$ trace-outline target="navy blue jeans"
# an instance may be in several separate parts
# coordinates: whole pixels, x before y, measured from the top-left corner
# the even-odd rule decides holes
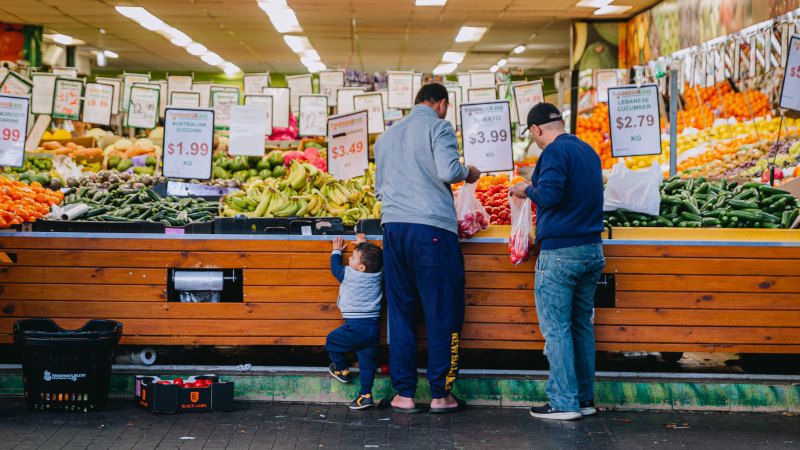
[[[388,223],[383,227],[384,275],[388,305],[390,373],[393,386],[401,396],[414,398],[418,379],[416,368],[417,350],[416,335],[417,315],[421,307],[426,323],[428,355],[427,375],[430,385],[432,398],[444,398],[450,393],[457,375],[459,366],[459,341],[464,321],[465,301],[465,285],[464,262],[457,234],[432,226],[404,223]]]
[[[380,337],[380,333],[377,318],[374,319],[346,319],[343,325],[329,333],[327,337],[325,347],[337,370],[346,369],[349,365],[346,360],[345,353],[354,350],[358,359],[361,387],[360,394],[371,394],[377,365],[376,360]]]
[[[594,330],[591,321],[596,285],[605,263],[601,243],[550,250],[542,250],[536,262],[535,287],[536,309],[540,328],[545,340],[545,354],[551,366],[546,390],[552,407],[564,411],[579,411],[579,402],[594,400],[595,349]]]

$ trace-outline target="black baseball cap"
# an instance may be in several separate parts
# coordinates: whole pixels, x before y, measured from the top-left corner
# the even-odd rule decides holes
[[[540,126],[552,122],[562,120],[562,115],[556,106],[550,103],[543,102],[535,105],[529,112],[527,118],[527,129],[530,129],[534,125]]]

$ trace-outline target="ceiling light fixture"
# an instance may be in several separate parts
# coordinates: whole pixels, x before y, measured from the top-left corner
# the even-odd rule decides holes
[[[303,30],[299,23],[293,10],[282,0],[271,0],[258,2],[258,6],[267,14],[272,24],[279,33],[301,33]]]
[[[481,39],[483,35],[488,29],[487,27],[476,27],[462,26],[457,35],[454,42],[477,42]]]
[[[465,56],[465,52],[453,52],[447,51],[449,52],[444,52],[441,60],[445,63],[453,63],[460,64],[463,60]]]
[[[243,71],[237,66],[229,62],[227,62],[223,64],[223,69],[226,75],[231,76],[241,72]]]
[[[449,74],[456,70],[458,65],[455,63],[441,63],[433,69],[433,74],[438,75],[444,75]]]
[[[326,70],[327,68],[324,63],[323,63],[319,61],[302,61],[302,60],[307,58],[301,58],[301,61],[311,73],[317,73],[323,70]]]
[[[201,44],[194,42],[193,43],[187,46],[186,48],[187,52],[195,56],[200,56],[204,54],[208,51],[206,47]]]
[[[515,47],[513,51],[515,54],[519,54],[525,51],[526,50],[526,46],[524,45],[520,45],[516,47]]]
[[[575,5],[576,7],[597,8],[601,8],[606,6],[610,4],[613,0],[581,0]]]
[[[110,51],[106,50],[102,53],[108,58],[119,58],[119,56],[117,53]]]
[[[315,61],[321,61],[321,59],[319,55],[316,51],[317,50],[310,49],[312,50],[306,50],[301,53],[301,56],[309,59]]]
[[[601,7],[594,11],[594,15],[602,15],[617,14],[621,14],[633,8],[630,6],[625,6],[609,5]]]
[[[83,44],[84,42],[73,38],[69,36],[61,34],[54,34],[48,36],[57,43],[68,46],[72,45],[76,45]]]
[[[446,4],[447,0],[416,0],[415,2],[415,6],[443,6]]]
[[[493,65],[490,69],[491,72],[497,72],[499,69],[498,65]]]
[[[210,65],[215,66],[223,64],[223,60],[220,56],[213,52],[209,51],[201,56],[201,59],[205,62]]]
[[[499,60],[496,65],[499,67],[504,67],[507,63],[508,62],[506,58]]]
[[[287,45],[291,48],[293,52],[297,53],[301,53],[307,50],[314,50],[308,38],[304,36],[284,35],[283,38]]]

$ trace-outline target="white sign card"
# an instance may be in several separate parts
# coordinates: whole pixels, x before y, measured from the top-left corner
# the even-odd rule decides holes
[[[19,167],[23,167],[25,152],[25,139],[27,135],[30,100],[29,96],[4,95],[0,95],[0,165],[4,166]]]
[[[239,91],[225,90],[218,90],[212,89],[211,94],[211,105],[215,112],[215,129],[227,129],[230,127],[231,115],[231,107],[234,105],[240,105],[240,100]]]
[[[313,93],[312,75],[307,73],[306,75],[286,76],[286,82],[291,94],[290,103],[291,110],[294,114],[299,112],[299,97],[302,95],[312,95]]]
[[[383,101],[381,93],[377,92],[367,93],[368,94],[356,95],[354,98],[354,104],[355,110],[367,110],[368,116],[368,134],[377,134],[385,132],[385,127],[383,111]]]
[[[22,96],[30,94],[32,87],[32,81],[14,72],[10,71],[8,73],[0,86],[0,94],[9,95]]]
[[[112,108],[111,112],[113,116],[114,115],[119,114],[120,108],[122,88],[123,84],[121,79],[116,78],[112,78],[96,77],[95,81],[98,83],[109,84],[114,86],[114,90],[112,102]]]
[[[255,73],[251,74],[243,74],[244,93],[245,95],[252,94],[261,94],[264,88],[269,87],[270,83],[270,73]]]
[[[325,136],[327,123],[328,111],[327,96],[323,95],[301,95],[299,98],[299,136],[303,137],[310,136]]]
[[[167,92],[166,96],[171,99],[171,93],[175,91],[191,91],[193,83],[193,77],[186,75],[168,75],[167,80]]]
[[[388,104],[389,108],[398,109],[409,109],[413,108],[413,84],[414,72],[396,72],[390,71],[388,74]]]
[[[470,73],[458,73],[457,76],[458,83],[461,87],[463,92],[465,92],[472,87],[471,84],[471,77]]]
[[[160,105],[159,106],[159,117],[163,119],[165,111],[166,103],[168,99],[167,95],[168,87],[168,82],[165,80],[156,80],[152,83],[159,86]]]
[[[448,89],[448,106],[446,115],[445,120],[449,122],[455,130],[457,128],[456,113],[458,108],[456,96],[456,91]]]
[[[337,110],[338,114],[348,114],[355,111],[354,102],[354,97],[363,93],[366,92],[366,88],[362,87],[349,87],[347,88],[339,88],[337,91]]]
[[[544,101],[543,90],[542,86],[543,84],[541,80],[530,82],[513,86],[514,94],[516,105],[518,123],[527,125],[527,117],[530,110],[535,105]]]
[[[790,40],[788,46],[787,64],[780,97],[779,107],[796,111],[800,111],[800,35],[793,35]]]
[[[52,73],[60,77],[65,78],[78,78],[78,72],[76,68],[72,67],[53,67]]]
[[[513,92],[513,84],[523,84],[519,82],[512,84],[510,92],[508,83],[499,83],[497,86],[497,92],[498,94],[497,99],[501,100],[504,99],[508,100],[510,103],[510,113],[513,121],[517,117],[518,113],[517,112],[516,103]]]
[[[211,179],[214,127],[214,113],[213,109],[189,108],[177,108],[170,106],[165,113],[163,158],[162,167],[164,176],[169,178],[190,179]]]
[[[228,153],[232,155],[263,156],[265,151],[266,122],[262,119],[266,114],[266,106],[262,105],[232,105],[230,111],[231,118],[230,122],[229,145]]]
[[[268,95],[260,94],[247,94],[244,98],[244,104],[250,106],[255,106],[256,105],[264,107],[265,117],[265,135],[270,137],[273,133],[273,97]]]
[[[497,100],[497,93],[493,84],[492,87],[476,88],[472,88],[468,90],[468,102],[480,102]]]
[[[329,106],[337,106],[337,90],[344,87],[344,77],[345,75],[343,70],[324,70],[319,72],[319,85],[320,93],[328,97]]]
[[[199,92],[191,91],[180,91],[177,90],[169,92],[169,106],[189,108],[196,108],[200,107],[201,101],[201,95]]]
[[[121,109],[127,111],[129,106],[131,88],[132,88],[134,83],[148,83],[150,80],[150,76],[143,74],[123,74],[123,87]]]
[[[52,114],[53,102],[55,88],[55,82],[58,75],[46,73],[34,73],[32,76],[33,82],[31,112],[34,114]]]
[[[618,75],[616,70],[612,69],[610,70],[596,70],[593,72],[594,80],[594,85],[597,91],[597,101],[600,103],[608,103],[608,88],[619,86]]]
[[[480,88],[495,88],[495,73],[488,70],[483,70],[481,71],[470,71],[470,84],[469,89]]]
[[[160,95],[160,91],[157,87],[145,86],[136,84],[131,87],[126,126],[135,128],[152,129],[157,126],[158,120]]]
[[[263,94],[273,97],[273,111],[272,120],[274,128],[288,128],[290,121],[289,117],[290,113],[290,90],[287,88],[277,88],[272,87],[268,88],[263,88]]]
[[[328,171],[335,176],[338,180],[342,180],[362,176],[369,166],[368,159],[368,122],[366,110],[357,112],[328,117],[327,136],[328,145],[327,162]]]
[[[191,90],[200,93],[200,108],[208,108],[210,105],[210,101],[211,83],[193,83],[191,89]]]
[[[657,84],[643,84],[638,89],[635,85],[623,86],[609,89],[609,120],[611,148],[613,157],[623,157],[661,154],[659,96]]]
[[[113,85],[101,83],[87,83],[85,88],[83,110],[83,122],[99,125],[110,126],[112,105],[115,86]]]
[[[446,86],[449,93],[448,110],[448,117],[451,115],[450,111],[452,108],[453,121],[451,121],[455,129],[461,124],[460,115],[460,106],[463,100],[462,97],[462,88],[459,86]]]
[[[62,78],[58,77],[55,83],[55,90],[53,101],[53,110],[52,117],[70,120],[80,120],[81,104],[80,98],[82,97],[83,93],[84,84],[83,80]]]
[[[384,123],[388,121],[392,121],[399,120],[403,118],[403,111],[395,109],[390,109],[388,106],[388,89],[377,90],[381,94],[384,111],[383,117],[384,119]]]
[[[413,79],[412,90],[412,95],[414,100],[416,100],[416,97],[418,93],[422,86],[422,73],[414,73]]]
[[[461,104],[462,134],[465,163],[476,167],[482,172],[508,171],[513,169],[512,139],[511,130],[510,105],[507,100],[496,100],[486,102]]]

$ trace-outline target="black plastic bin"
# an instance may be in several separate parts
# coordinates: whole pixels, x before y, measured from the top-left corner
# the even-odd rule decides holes
[[[104,409],[108,398],[111,367],[115,347],[121,337],[123,324],[112,320],[91,320],[78,330],[65,330],[49,319],[30,319],[14,322],[14,342],[21,350],[23,357],[23,376],[26,405],[33,410],[80,411],[86,412]]]

